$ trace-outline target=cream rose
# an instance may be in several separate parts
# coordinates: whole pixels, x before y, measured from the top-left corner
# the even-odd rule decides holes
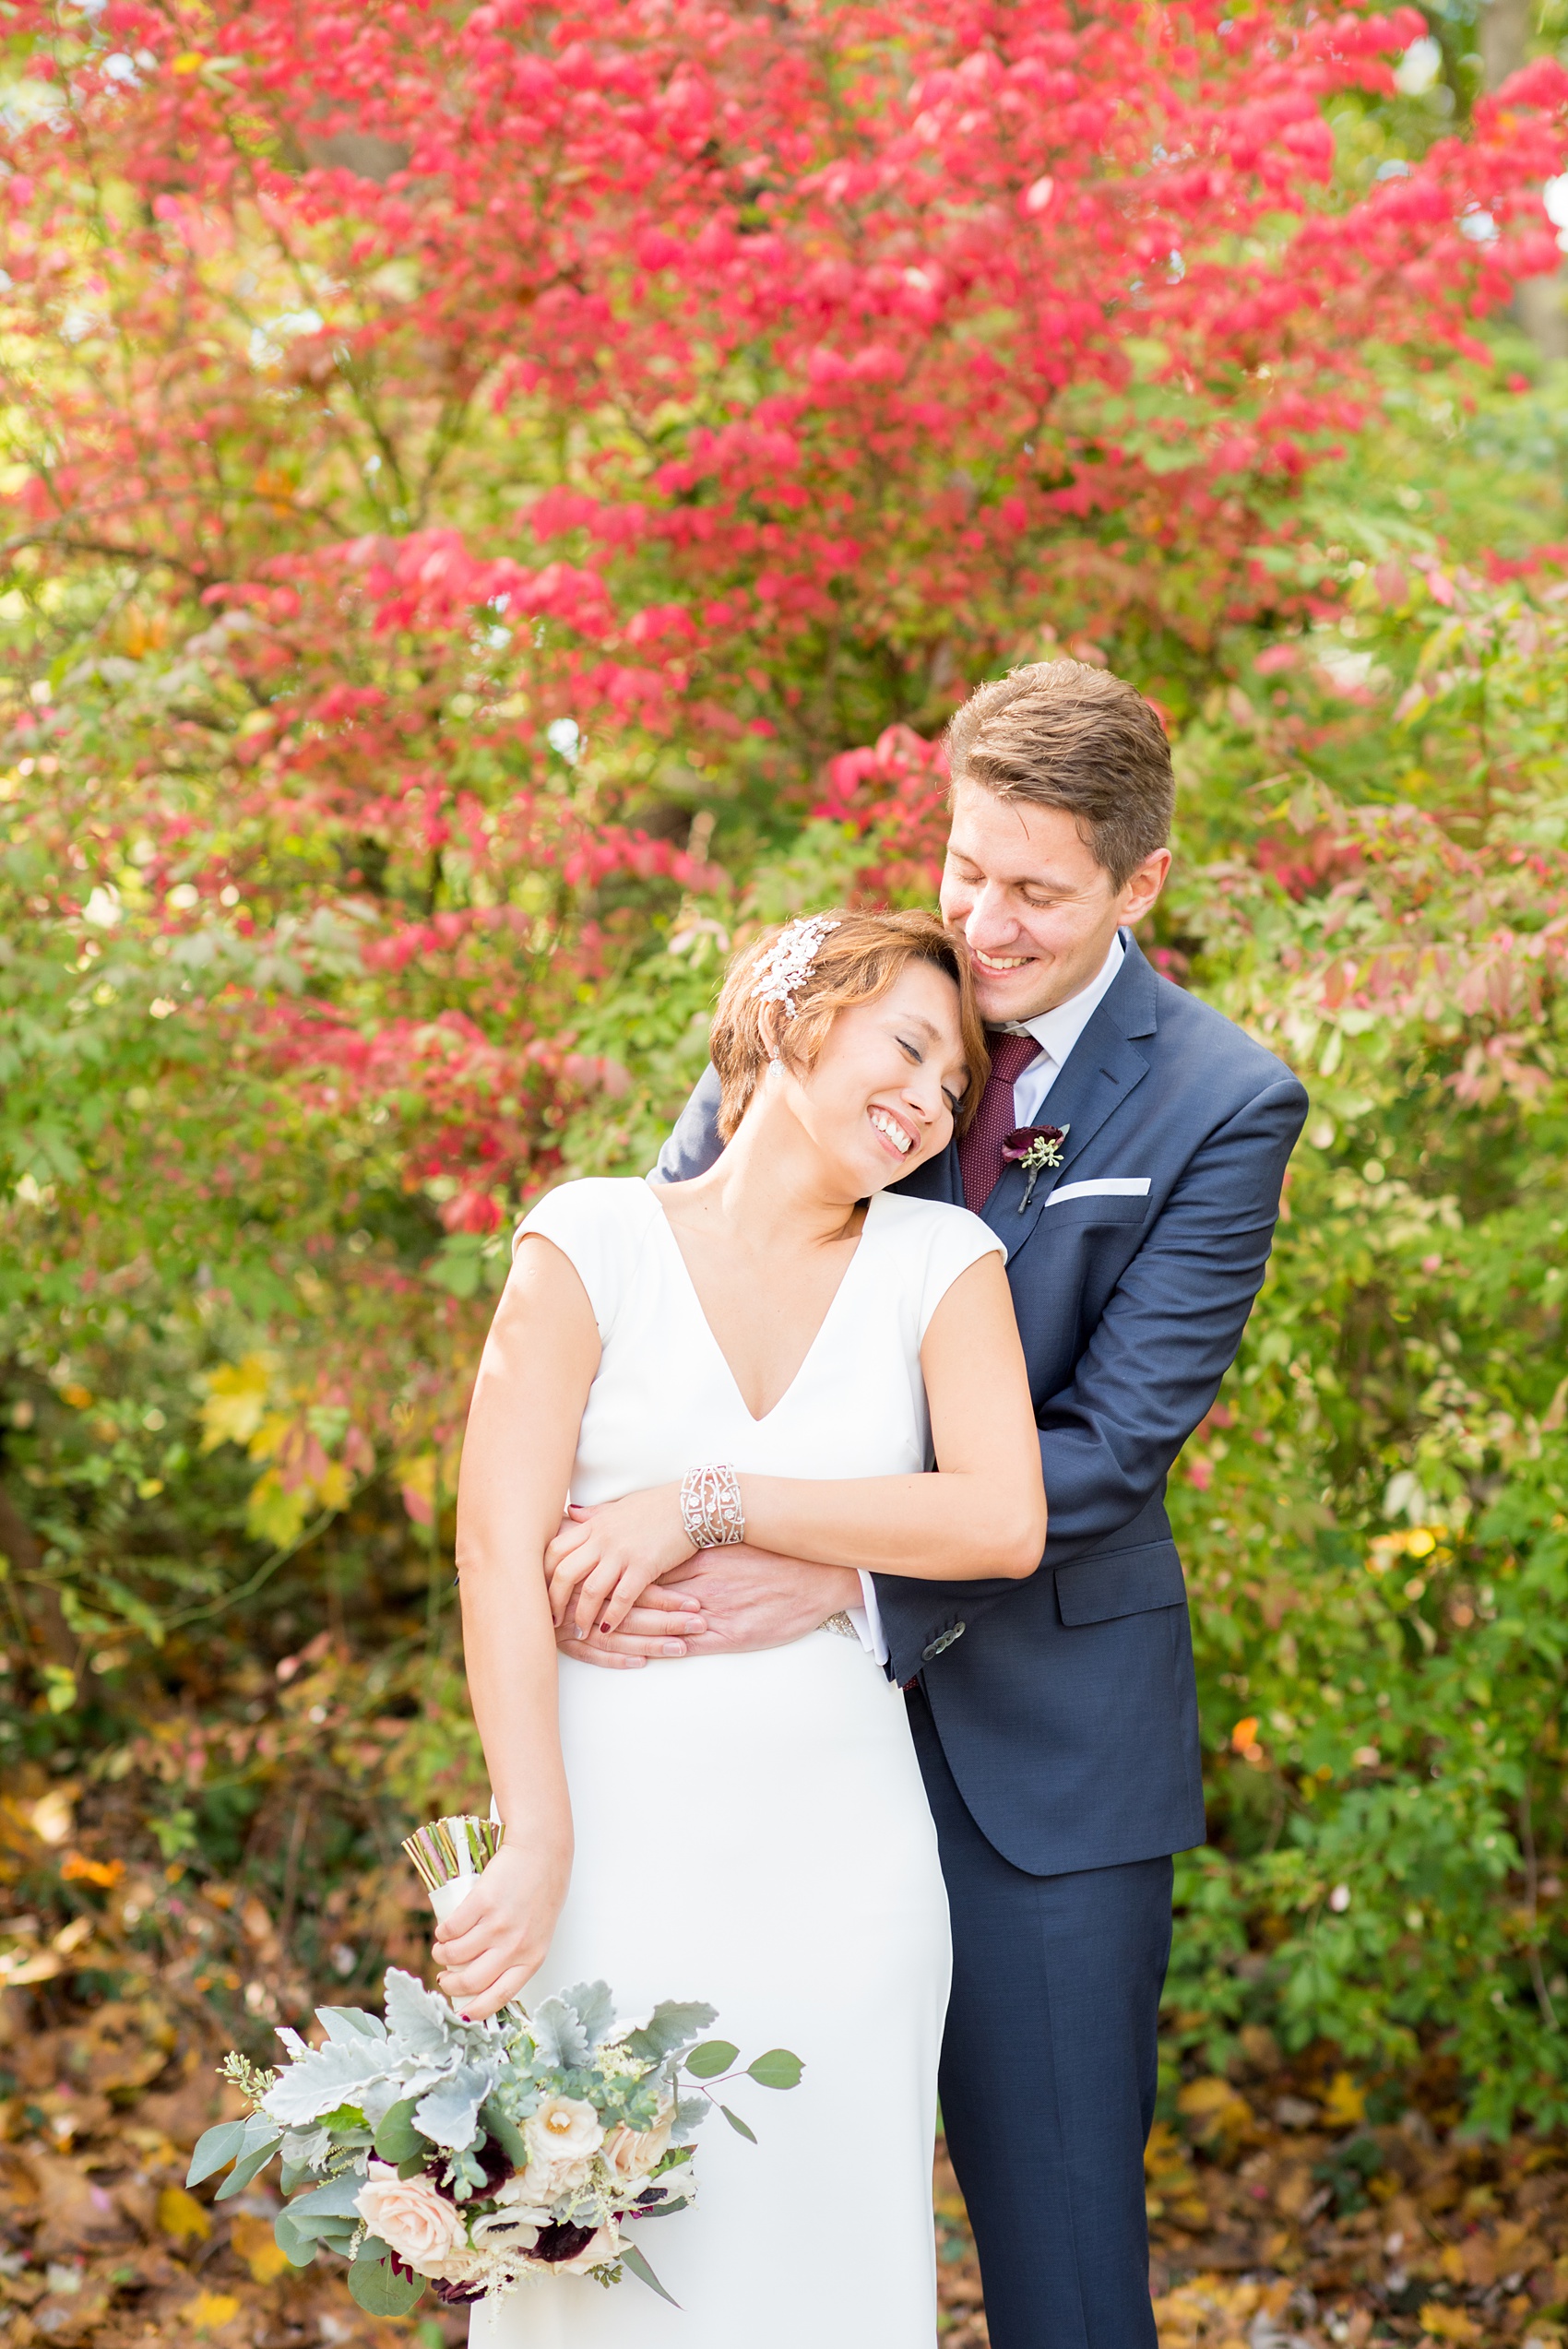
[[[546,2199],[539,2193],[540,2176],[537,2169],[531,2165],[526,2173],[516,2173],[496,2189],[491,2199],[504,2209],[513,2209],[542,2224],[549,2223],[551,2213],[542,2205]]]
[[[530,2202],[553,2204],[580,2195],[592,2183],[593,2159],[589,2156],[576,2162],[554,2164],[531,2160],[524,2176],[527,2197]]]
[[[638,2132],[620,2123],[608,2133],[600,2149],[601,2156],[618,2187],[644,2180],[668,2150],[675,2115],[671,2107],[648,2130]]]
[[[394,2166],[373,2161],[367,2181],[355,2198],[355,2207],[373,2235],[383,2240],[403,2263],[431,2280],[463,2281],[469,2278],[457,2271],[470,2264],[466,2226],[455,2206],[441,2196],[426,2176],[400,2179]]]
[[[604,2133],[595,2108],[585,2101],[556,2095],[546,2098],[525,2123],[523,2133],[530,2163],[537,2162],[552,2168],[588,2160],[601,2147]]]

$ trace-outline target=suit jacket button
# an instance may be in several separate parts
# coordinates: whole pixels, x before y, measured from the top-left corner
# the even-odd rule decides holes
[[[963,1635],[967,1628],[966,1622],[960,1619],[955,1625],[950,1634],[950,1642],[955,1642]]]
[[[941,1643],[937,1641],[932,1641],[922,1651],[922,1661],[928,1663],[935,1659],[941,1652]]]

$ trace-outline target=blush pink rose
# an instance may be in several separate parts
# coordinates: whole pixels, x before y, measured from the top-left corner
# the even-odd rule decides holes
[[[400,2180],[394,2166],[373,2161],[367,2181],[355,2198],[355,2207],[371,2231],[408,2266],[432,2280],[460,2281],[471,2261],[465,2224],[456,2207],[441,2196],[427,2177],[418,2176]]]
[[[600,2154],[617,2186],[627,2186],[644,2181],[669,2148],[674,2116],[672,2107],[651,2129],[639,2132],[619,2123],[606,2135]]]

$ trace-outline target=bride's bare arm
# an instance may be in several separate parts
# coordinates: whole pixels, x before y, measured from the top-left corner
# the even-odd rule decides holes
[[[1023,1578],[1037,1570],[1045,1545],[1046,1513],[1038,1437],[1012,1301],[1000,1258],[991,1254],[969,1267],[949,1288],[929,1323],[921,1353],[938,1474],[827,1480],[742,1475],[740,1479],[748,1541],[759,1548],[808,1561],[925,1579]],[[663,1487],[594,1510],[551,1545],[547,1560],[554,1619],[613,1633],[648,1585],[688,1553],[675,1487]]]
[[[534,1240],[521,1250],[483,1349],[467,1428],[458,1489],[457,1547],[469,1690],[506,1839],[473,1892],[434,1937],[440,1987],[467,2014],[486,2016],[514,1996],[543,1960],[567,1889],[572,1861],[572,1820],[558,1734],[556,1648],[543,1567],[544,1549],[560,1523],[587,1397],[600,1358],[600,1337],[587,1296],[573,1266],[553,1245]]]

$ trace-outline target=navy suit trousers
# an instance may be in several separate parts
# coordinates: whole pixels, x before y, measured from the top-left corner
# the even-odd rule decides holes
[[[1171,1939],[1172,1862],[1169,1857],[1057,1875],[1032,1876],[1004,1859],[973,1822],[944,1755],[922,1690],[909,1692],[910,1723],[936,1823],[953,1925],[955,1975],[939,2080],[946,2140],[977,2238],[992,2349],[1158,2349],[1149,2294],[1143,2157],[1157,2096],[1157,2022]]]

